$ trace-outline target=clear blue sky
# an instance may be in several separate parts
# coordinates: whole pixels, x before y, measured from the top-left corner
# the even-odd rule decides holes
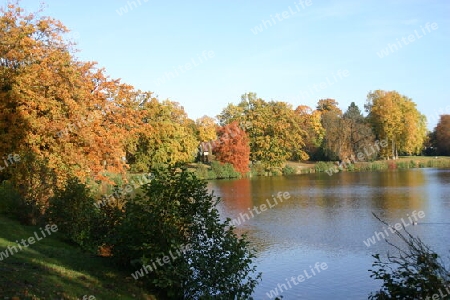
[[[78,57],[83,60],[97,61],[110,75],[143,90],[152,91],[162,100],[167,98],[181,103],[191,118],[195,119],[204,115],[215,116],[229,103],[238,103],[244,92],[256,92],[262,99],[285,101],[295,106],[302,104],[314,107],[320,98],[335,98],[344,111],[353,100],[362,110],[368,91],[378,89],[395,90],[413,99],[421,112],[427,116],[430,130],[437,124],[436,112],[450,113],[449,93],[444,88],[449,83],[450,57],[450,1],[440,0],[369,1],[353,0],[325,1],[312,0],[242,1],[233,0],[199,1],[112,0],[76,1],[46,0],[46,8],[43,14],[59,19],[72,30],[79,49]],[[38,7],[38,0],[22,0],[20,5],[32,12]]]

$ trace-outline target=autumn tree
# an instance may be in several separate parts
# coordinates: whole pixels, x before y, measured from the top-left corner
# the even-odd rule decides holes
[[[202,142],[208,141],[212,141],[216,140],[217,136],[216,131],[216,123],[214,119],[206,115],[197,119],[195,122],[197,130],[198,138],[199,141]]]
[[[247,106],[247,102],[246,101],[242,101],[237,105],[235,105],[231,103],[228,104],[217,117],[221,126],[232,123],[234,121],[242,122],[245,118],[245,110]]]
[[[333,99],[320,99],[317,105],[316,110],[320,115],[322,125],[325,131],[325,134],[323,139],[321,148],[324,156],[329,159],[336,160],[340,158],[341,154],[344,150],[343,147],[345,147],[345,138],[344,133],[342,130],[343,125],[342,116],[342,111],[338,106],[338,102]]]
[[[54,187],[61,187],[67,178],[75,176],[84,180],[89,177],[98,180],[106,180],[105,172],[122,173],[128,168],[122,159],[125,155],[125,151],[122,137],[132,135],[135,128],[140,127],[135,122],[134,111],[126,109],[126,103],[134,100],[135,92],[132,87],[122,84],[118,81],[109,79],[95,63],[78,61],[73,55],[73,45],[65,40],[64,35],[69,31],[60,22],[48,17],[39,17],[35,14],[29,14],[13,3],[0,10],[0,153],[16,153],[24,157],[23,164],[11,169],[11,180],[23,197],[40,207],[45,207],[47,199],[52,193]],[[36,191],[41,191],[40,196],[36,195]]]
[[[218,138],[215,142],[213,151],[217,160],[223,163],[231,163],[236,170],[242,174],[248,173],[250,160],[249,162],[250,151],[249,140],[244,130],[240,128],[237,121],[235,121],[230,124],[226,124],[218,129]]]
[[[304,141],[307,135],[305,131],[300,127],[300,123],[299,116],[296,114],[291,105],[284,102],[274,101],[266,101],[257,97],[255,93],[249,93],[241,96],[241,101],[237,106],[229,105],[218,117],[221,123],[228,122],[238,121],[241,127],[245,127],[250,141],[250,156],[252,161],[257,162],[261,162],[268,171],[281,166],[286,160],[294,158],[302,160],[307,159],[308,155],[304,150],[305,145]]]
[[[370,125],[362,114],[362,113],[358,106],[353,102],[352,102],[345,113],[343,115],[343,126],[342,131],[346,133],[344,135],[347,139],[345,142],[347,151],[344,156],[349,157],[354,154],[355,158],[359,152],[369,145],[373,145],[375,138]],[[377,154],[375,152],[372,158],[376,158]]]
[[[342,110],[338,107],[339,103],[334,99],[326,98],[328,99],[323,99],[319,100],[316,107],[317,111],[322,112],[322,113],[329,112],[333,113],[338,116],[342,116]]]
[[[140,109],[143,114],[143,121],[151,127],[153,131],[146,133],[140,133],[138,137],[133,144],[134,146],[127,154],[127,158],[131,165],[133,171],[140,172],[146,172],[161,165],[173,164],[179,162],[188,162],[193,161],[197,152],[198,142],[192,124],[186,113],[179,103],[167,100],[160,102],[157,98],[152,98],[141,105]]]
[[[322,125],[321,120],[321,113],[316,110],[313,111],[309,106],[301,105],[295,109],[295,113],[299,116],[299,124],[302,129],[306,132],[305,145],[305,150],[310,157],[315,158],[320,147],[323,141],[325,134],[325,130]]]
[[[450,155],[450,115],[441,115],[438,123],[434,130],[435,142],[436,148],[437,146],[437,151],[439,155]]]
[[[399,153],[409,154],[408,155],[420,153],[426,138],[426,118],[417,110],[416,105],[411,99],[394,91],[388,91],[376,90],[368,94],[365,109],[369,113],[368,117],[375,133],[378,139],[388,139],[389,147],[381,149],[382,156],[387,157],[398,158]]]

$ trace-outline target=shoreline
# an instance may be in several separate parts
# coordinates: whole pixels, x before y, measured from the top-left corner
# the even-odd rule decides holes
[[[396,170],[428,168],[450,168],[450,156],[444,156],[435,157],[429,156],[402,156],[395,160],[377,160],[368,162],[364,161],[357,162],[353,164],[347,164],[344,168],[340,167],[339,162],[335,161],[307,161],[301,162],[287,161],[283,167],[276,168],[269,172],[256,169],[257,164],[253,165],[250,172],[244,176],[238,177],[218,178],[210,177],[206,178],[200,175],[201,179],[211,180],[247,178],[260,177],[283,176],[323,173],[332,176],[337,173],[344,172],[359,172],[391,170]],[[210,168],[210,165],[200,164],[187,164],[188,168],[195,173],[200,168]]]

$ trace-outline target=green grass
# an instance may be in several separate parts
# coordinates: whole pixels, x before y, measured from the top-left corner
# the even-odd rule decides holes
[[[379,160],[370,162],[360,161],[355,164],[348,165],[345,171],[378,171],[390,169],[399,169],[422,168],[450,168],[450,156],[441,156],[437,157],[431,156],[400,156],[398,160]],[[317,162],[312,161],[305,163],[291,162],[287,162],[286,165],[296,169],[295,174],[308,174],[320,172],[324,172],[330,168],[333,168],[337,166],[336,162],[325,162],[319,161]]]
[[[119,272],[109,259],[96,256],[86,253],[62,241],[58,232],[53,234],[18,252],[0,261],[0,299],[31,299],[35,300],[42,299],[82,299],[84,295],[92,295],[99,299],[158,299],[149,294],[130,276],[131,272]],[[24,226],[0,214],[0,252],[6,250],[8,246],[17,246],[16,240],[26,239],[33,236],[35,231],[40,234],[39,227]]]

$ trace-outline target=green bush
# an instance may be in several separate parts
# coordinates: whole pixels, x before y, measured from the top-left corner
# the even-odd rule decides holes
[[[248,247],[246,236],[238,237],[228,221],[221,223],[216,205],[219,199],[209,193],[205,182],[197,178],[195,173],[173,167],[166,170],[155,170],[155,179],[143,187],[143,195],[138,195],[125,204],[125,214],[114,235],[113,257],[121,264],[130,265],[135,271],[133,275],[138,276],[137,271],[142,271],[140,279],[150,285],[165,290],[169,299],[248,299],[257,283],[260,275],[253,276],[255,269],[252,265],[254,254]],[[165,257],[170,257],[169,261],[161,265],[156,263]]]
[[[22,224],[31,225],[35,225],[40,224],[43,220],[43,215],[48,205],[48,201],[53,192],[54,189],[57,184],[57,176],[55,170],[50,167],[47,159],[38,159],[35,154],[29,152],[27,153],[21,154],[21,163],[14,166],[14,170],[11,174],[11,183],[15,188],[15,190],[22,196],[17,200],[21,202],[18,205],[18,213],[19,220]]]
[[[400,169],[409,169],[410,167],[410,166],[409,162],[405,161],[398,161],[400,162],[396,162],[397,168]]]
[[[398,231],[394,232],[407,247],[401,247],[388,242],[398,253],[398,255],[392,255],[388,254],[387,259],[382,259],[379,254],[371,255],[376,259],[373,264],[374,270],[368,270],[372,273],[369,277],[384,281],[381,290],[369,295],[369,299],[383,300],[388,299],[428,299],[440,291],[444,291],[450,285],[450,271],[445,268],[444,264],[436,253],[435,253],[417,237],[413,236],[403,227],[404,234]],[[378,216],[374,216],[385,225],[390,226],[385,222],[380,220]]]
[[[323,172],[329,168],[326,162],[320,161],[315,164],[315,170],[318,172]]]
[[[16,191],[9,181],[3,181],[0,185],[0,213],[3,213],[7,215],[11,215],[19,218],[20,214],[21,204],[22,206],[23,201],[20,194]]]
[[[218,179],[237,178],[242,177],[240,173],[236,171],[232,165],[228,163],[223,164],[217,161],[212,161],[210,167],[203,164],[199,164],[195,171],[196,176],[201,179]]]
[[[262,163],[258,162],[251,164],[251,172],[252,176],[264,176],[266,175],[266,171],[265,167]]]
[[[234,169],[233,165],[226,163],[224,164],[217,161],[213,161],[211,164],[211,171],[215,173],[217,179],[238,178],[242,175]]]
[[[316,172],[324,172],[330,169],[334,169],[333,170],[338,166],[332,162],[328,162],[320,161],[315,164],[315,168]]]
[[[388,169],[388,164],[386,162],[378,161],[376,162],[372,162],[370,166],[371,170],[375,171],[379,171]]]
[[[86,250],[97,253],[99,247],[109,242],[109,234],[114,228],[115,224],[120,217],[120,211],[116,208],[109,205],[105,205],[98,208],[94,206],[95,200],[91,195],[89,189],[76,178],[70,178],[63,189],[57,189],[54,196],[49,201],[49,207],[46,213],[46,217],[48,221],[57,225],[60,232],[69,240],[77,244]]]
[[[428,160],[426,164],[428,166],[426,167],[439,168],[445,168],[450,167],[450,160],[446,159],[445,159],[437,158],[439,159],[434,159]]]
[[[370,163],[366,162],[357,162],[359,163],[355,164],[355,169],[358,171],[367,171],[371,169]]]
[[[283,170],[280,168],[272,168],[271,173],[270,171],[270,176],[279,176],[283,175]]]
[[[310,174],[314,172],[314,169],[308,168],[304,168],[300,170],[300,173],[303,174]]]
[[[355,171],[356,167],[355,169],[355,164],[353,163],[349,164],[347,166],[347,171]]]
[[[289,175],[296,174],[296,169],[293,167],[289,165],[285,165],[283,169],[282,170],[283,175]]]
[[[201,179],[209,179],[210,173],[209,175],[210,167],[201,163],[199,163],[196,168],[195,171],[196,176]]]

